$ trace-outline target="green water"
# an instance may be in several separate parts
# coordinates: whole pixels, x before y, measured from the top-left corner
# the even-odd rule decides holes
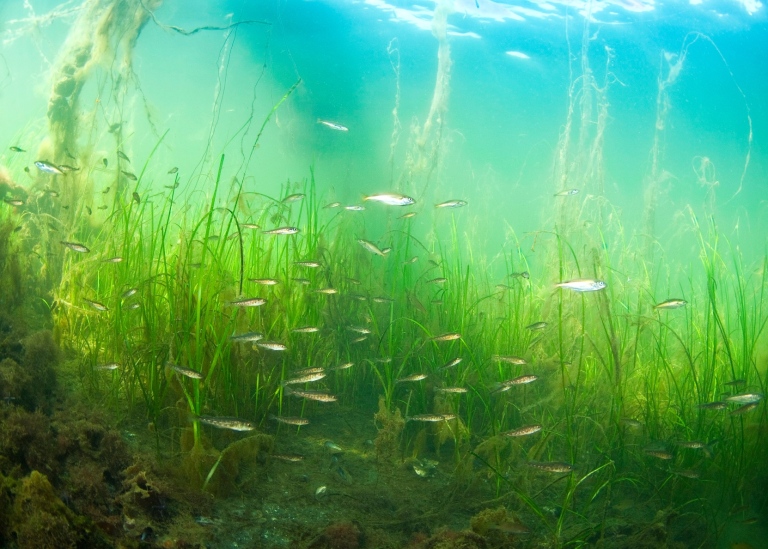
[[[559,4],[548,25],[534,17],[514,35],[484,9],[515,10],[513,4],[440,2],[426,10],[327,3],[183,6],[97,0],[74,11],[50,5],[43,20],[26,8],[3,7],[4,62],[0,230],[0,397],[0,544],[15,547],[111,546],[312,547],[728,547],[738,542],[765,547],[765,428],[766,303],[763,108],[761,19],[742,19],[743,33],[722,30],[703,12],[684,22],[624,13],[615,30],[608,12],[591,21]]]

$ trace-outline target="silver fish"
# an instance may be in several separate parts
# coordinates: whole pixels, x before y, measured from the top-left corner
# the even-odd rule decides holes
[[[369,252],[380,256],[385,257],[386,254],[373,243],[369,241],[362,239],[358,239],[357,241],[363,248]]]
[[[277,416],[270,413],[269,419],[281,423],[298,426],[301,426],[309,424],[309,419],[300,417],[284,416]]]
[[[257,332],[246,332],[248,333],[239,334],[230,336],[230,340],[237,342],[256,342],[264,338],[264,334]]]
[[[316,373],[312,373],[295,378],[286,380],[282,382],[283,386],[308,383],[318,381],[326,377],[326,372],[318,372]]]
[[[600,280],[588,279],[575,279],[573,280],[567,281],[555,284],[555,287],[570,289],[579,292],[585,292],[598,291],[603,289],[606,287],[606,283]]]
[[[654,304],[654,309],[660,310],[665,309],[675,309],[683,307],[688,303],[684,299],[669,299],[655,305]]]
[[[411,416],[406,418],[406,421],[433,422],[437,422],[453,420],[457,417],[455,414],[421,414],[419,415]]]
[[[450,200],[435,205],[435,208],[455,208],[467,206],[467,202],[463,200]]]
[[[338,399],[333,395],[318,391],[306,391],[294,390],[287,387],[286,392],[291,395],[310,400],[327,403],[330,402],[334,402]]]
[[[204,376],[201,372],[185,367],[175,364],[169,363],[168,366],[170,368],[175,372],[183,376],[193,379],[202,380]]]
[[[103,312],[109,311],[108,307],[105,305],[99,302],[83,298],[83,301],[98,311]]]
[[[37,161],[33,163],[42,172],[54,175],[64,175],[64,172],[54,165],[46,161]]]
[[[727,397],[724,399],[726,402],[730,402],[740,404],[748,404],[760,402],[764,397],[764,395],[759,393],[743,393]]]
[[[247,421],[232,417],[197,416],[197,418],[200,422],[217,428],[238,431],[242,432],[255,430],[256,426]]]
[[[517,437],[526,436],[537,433],[542,430],[542,426],[538,424],[531,425],[525,426],[503,433],[504,436],[511,437]]]
[[[237,307],[256,307],[264,305],[266,302],[266,300],[262,298],[246,298],[238,300],[228,302],[229,305]]]
[[[318,118],[317,123],[321,124],[329,128],[337,131],[348,132],[349,130],[347,127],[337,123],[325,120]]]
[[[579,193],[579,189],[574,188],[572,189],[568,189],[560,191],[554,194],[555,197],[573,196]]]
[[[272,341],[260,341],[255,343],[258,347],[273,351],[286,351],[288,347],[281,343]]]
[[[364,196],[362,201],[374,201],[391,206],[406,206],[414,204],[416,202],[413,198],[395,193],[381,193],[379,194]]]
[[[285,226],[287,227],[280,227],[275,229],[263,231],[263,234],[270,235],[294,235],[300,232],[300,229],[295,227]]]
[[[62,245],[76,252],[81,253],[87,253],[91,250],[82,244],[73,242],[63,241],[59,241]]]

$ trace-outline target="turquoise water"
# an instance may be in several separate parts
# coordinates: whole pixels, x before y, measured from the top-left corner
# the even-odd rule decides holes
[[[0,543],[40,548],[27,527],[15,526],[33,469],[46,474],[61,504],[97,525],[105,539],[148,545],[362,547],[729,547],[738,542],[765,547],[765,405],[768,309],[766,300],[768,27],[761,2],[404,2],[368,1],[154,2],[96,0],[0,4],[0,182],[4,183],[0,259],[3,333],[16,342],[2,346],[3,432],[16,434],[0,440],[0,478],[14,479],[0,496]],[[30,398],[16,370],[33,329],[50,330],[63,355],[52,362],[73,412],[57,417],[51,403]],[[37,448],[66,421],[115,445],[91,450]],[[289,348],[283,353],[231,342],[230,336],[253,330]],[[375,192],[400,192],[416,201],[403,209],[362,200]],[[63,81],[81,85],[60,112],[49,108]],[[324,378],[294,387],[286,382],[309,367],[323,367]],[[557,286],[583,277],[607,283],[582,293]],[[334,404],[291,396],[288,387],[331,394]],[[85,43],[90,62],[68,73],[77,45]],[[44,173],[34,161],[74,167],[67,175]],[[97,410],[99,428],[83,427],[84,408]],[[237,298],[266,298],[264,306],[240,310]],[[274,422],[273,415],[310,421],[299,429]],[[296,225],[296,236],[270,236],[265,230]],[[523,437],[505,434],[530,424],[542,427]],[[35,460],[29,455],[57,455],[57,465]],[[466,202],[458,208],[434,208],[449,199]],[[685,299],[677,308],[658,307],[667,299]],[[131,452],[133,467],[110,456]],[[241,422],[216,429],[229,416]],[[722,401],[718,412],[699,406]]]

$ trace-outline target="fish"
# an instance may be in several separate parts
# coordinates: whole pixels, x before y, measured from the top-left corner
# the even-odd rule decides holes
[[[203,423],[217,428],[237,431],[241,432],[252,431],[256,429],[255,425],[250,422],[233,417],[197,416],[197,420]]]
[[[523,365],[527,364],[526,360],[520,357],[514,356],[491,355],[491,359],[495,361],[502,362],[517,365]]]
[[[179,374],[183,376],[187,377],[191,379],[202,380],[204,377],[202,373],[193,369],[171,363],[166,364],[170,369]]]
[[[295,261],[294,264],[301,267],[308,268],[318,268],[322,265],[318,262],[312,261]]]
[[[269,419],[281,423],[298,426],[308,425],[310,421],[306,418],[289,416],[277,416],[269,413]]]
[[[86,204],[85,208],[88,214],[91,215],[92,215],[92,209],[88,206]]]
[[[116,362],[111,363],[101,364],[100,364],[95,367],[96,370],[105,371],[111,371],[119,369],[121,365]]]
[[[532,331],[536,331],[545,329],[548,325],[548,323],[547,322],[539,321],[526,326],[525,328],[528,330]]]
[[[760,393],[744,393],[726,397],[724,400],[727,402],[741,404],[748,404],[757,403],[764,399],[764,395]]]
[[[103,206],[98,206],[97,209],[100,210],[104,210],[108,209],[108,206],[106,205],[101,205]]]
[[[461,387],[441,387],[433,389],[437,392],[449,394],[460,394],[467,393],[468,389]]]
[[[347,127],[337,123],[322,119],[318,118],[317,123],[321,124],[329,128],[337,131],[348,132],[349,130]]]
[[[396,383],[413,382],[424,380],[428,377],[426,374],[420,373],[415,374],[411,375],[396,380]]]
[[[241,334],[235,334],[230,336],[230,340],[236,342],[256,342],[261,340],[264,338],[264,334],[257,332],[248,332]]]
[[[329,440],[324,443],[324,446],[328,452],[332,454],[332,455],[339,454],[343,453],[343,449],[337,444]]]
[[[116,153],[118,157],[119,158],[126,161],[126,162],[130,162],[130,160],[127,155],[125,155],[122,151],[118,150],[117,149],[117,153]]]
[[[323,205],[323,209],[332,209],[337,208],[341,206],[341,203],[339,202],[332,202],[328,204],[324,206]]]
[[[458,333],[445,333],[435,336],[431,337],[426,340],[428,342],[432,341],[433,342],[441,342],[459,340],[462,336]]]
[[[345,210],[350,211],[364,211],[366,207],[359,205],[349,205],[344,207]]]
[[[384,364],[389,363],[393,360],[392,359],[391,357],[379,357],[374,359],[375,362]]]
[[[59,170],[65,173],[75,172],[80,170],[80,168],[73,167],[68,165],[65,165],[61,164],[63,165],[58,165]]]
[[[328,295],[333,295],[338,293],[338,290],[334,288],[328,287],[329,288],[324,288],[316,290],[313,292]]]
[[[393,206],[406,206],[415,204],[415,199],[407,196],[394,193],[381,193],[379,194],[364,196],[362,201],[372,201],[379,202],[386,205]]]
[[[275,279],[267,278],[250,278],[249,281],[261,285],[275,285],[279,284],[279,281]]]
[[[295,328],[291,330],[293,333],[316,333],[320,331],[320,328],[315,326],[305,326],[301,327]]]
[[[510,279],[511,278],[518,278],[529,279],[530,277],[529,273],[527,271],[523,271],[521,272],[514,272],[509,274]]]
[[[370,329],[364,327],[351,325],[346,327],[347,330],[358,333],[363,334],[370,334],[372,333]]]
[[[138,292],[138,288],[130,288],[121,294],[121,299],[127,299],[133,296]]]
[[[46,161],[37,161],[33,163],[42,172],[54,175],[64,175],[64,172],[54,165]]]
[[[110,125],[108,129],[108,133],[115,133],[121,129],[122,125],[122,123],[115,123],[111,125]]]
[[[625,417],[620,419],[620,423],[628,427],[637,429],[643,427],[643,424],[639,421],[633,418],[629,418]]]
[[[277,416],[273,414],[269,414],[269,418],[273,421],[277,421],[279,423],[284,423],[287,425],[294,425],[298,426],[305,425],[309,425],[309,421],[306,417],[286,416]]]
[[[267,301],[265,299],[256,297],[246,298],[238,300],[228,302],[229,306],[242,307],[256,307],[264,305]]]
[[[409,259],[403,262],[404,265],[412,264],[418,261],[418,256],[414,256]]]
[[[6,198],[2,200],[7,204],[16,207],[24,205],[24,201],[20,199],[10,199]]]
[[[399,215],[399,219],[408,219],[413,217],[417,215],[417,212],[409,212],[400,216]]]
[[[304,285],[308,285],[311,283],[309,279],[303,278],[292,278],[293,281],[299,284]]]
[[[45,189],[45,193],[54,198],[56,198],[60,196],[60,194],[58,191],[51,189]]]
[[[103,263],[119,263],[123,261],[123,258],[119,256],[116,256],[108,258],[102,260]]]
[[[108,159],[106,158],[102,158],[102,163],[105,169],[106,168],[108,167]]]
[[[123,173],[126,178],[132,181],[136,181],[138,180],[137,176],[133,173],[128,171],[122,170],[121,169],[121,173]]]
[[[555,197],[559,197],[572,196],[577,194],[580,192],[579,189],[573,188],[572,189],[568,189],[560,191],[554,194]]]
[[[21,153],[27,152],[27,151],[17,146],[13,146],[9,147],[9,149],[14,152]]]
[[[757,408],[759,404],[758,402],[752,402],[743,405],[731,411],[730,414],[731,416],[740,415],[751,411]]]
[[[725,410],[727,407],[727,403],[723,401],[714,401],[712,402],[705,403],[698,406],[700,409],[711,410]]]
[[[567,281],[555,284],[555,287],[569,289],[578,292],[585,292],[598,291],[604,289],[607,284],[603,281],[591,279],[575,279],[573,280]]]
[[[178,171],[178,167],[174,167],[169,170],[168,170],[167,174],[176,174]]]
[[[420,414],[415,416],[406,417],[406,421],[433,422],[449,421],[457,418],[456,414]]]
[[[297,194],[292,194],[287,196],[281,200],[281,203],[286,204],[299,201],[305,198],[305,194],[301,193],[295,193]]]
[[[271,454],[272,458],[291,463],[297,463],[302,461],[305,459],[303,455],[297,454]]]
[[[366,335],[359,337],[354,339],[350,341],[350,344],[354,344],[363,342],[363,341],[367,340],[368,336]]]
[[[372,298],[372,301],[376,303],[393,303],[395,299],[385,296],[377,296]]]
[[[90,249],[80,243],[64,241],[59,241],[62,245],[76,252],[81,253],[89,253]]]
[[[111,188],[112,187],[107,187],[101,192],[104,194],[106,194],[110,192]]]
[[[447,278],[442,277],[438,277],[426,281],[425,284],[443,284],[447,282]]]
[[[241,228],[246,229],[259,229],[260,227],[260,225],[252,223],[244,223],[240,225]]]
[[[683,307],[687,304],[686,300],[674,298],[676,299],[669,299],[654,305],[654,309],[660,310],[669,309],[675,309]]]
[[[727,382],[725,382],[724,385],[734,387],[743,385],[747,384],[745,379],[737,379]]]
[[[531,461],[526,464],[530,467],[540,471],[554,473],[569,473],[575,470],[574,465],[564,462],[541,462]]]
[[[354,366],[354,362],[347,362],[335,367],[331,368],[331,370],[338,371],[348,369]]]
[[[358,239],[357,241],[365,250],[369,252],[380,256],[385,257],[386,254],[373,243],[369,241],[362,239]]]
[[[508,380],[495,385],[491,392],[493,394],[507,391],[512,387],[518,385],[522,385],[534,382],[539,378],[535,375],[523,375],[517,377],[513,379]]]
[[[286,387],[285,391],[288,394],[298,397],[319,402],[328,403],[337,401],[337,397],[328,393],[323,392],[319,391],[304,391],[291,389],[290,387]]]
[[[537,433],[542,430],[542,425],[538,424],[524,426],[501,434],[504,436],[511,437],[517,437],[526,436]]]
[[[275,229],[262,231],[265,235],[294,235],[300,232],[300,228],[287,226],[285,227],[280,227]]]
[[[704,442],[698,441],[684,441],[680,440],[678,441],[674,441],[674,444],[679,447],[687,449],[703,449],[707,446]]]
[[[454,208],[463,207],[468,204],[465,200],[450,200],[435,205],[435,208]]]
[[[696,479],[700,478],[700,473],[696,471],[692,470],[671,470],[670,472],[676,475],[691,479]]]
[[[462,361],[462,357],[457,357],[440,367],[439,370],[445,370],[453,367],[457,365]]]
[[[287,351],[287,346],[281,343],[274,341],[259,341],[255,343],[258,347],[273,351]]]
[[[663,450],[650,449],[643,450],[645,454],[658,459],[665,460],[671,460],[675,457],[671,453]]]
[[[124,309],[129,310],[134,310],[140,308],[140,303],[135,302],[125,306]]]

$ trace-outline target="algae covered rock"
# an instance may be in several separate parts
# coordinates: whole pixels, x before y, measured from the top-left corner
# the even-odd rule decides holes
[[[38,471],[33,471],[30,475],[22,480],[16,494],[10,524],[10,530],[15,535],[18,547],[22,549],[64,549],[78,547],[102,547],[106,546],[101,540],[93,535],[86,519],[79,517],[67,507],[56,494],[48,479]]]

